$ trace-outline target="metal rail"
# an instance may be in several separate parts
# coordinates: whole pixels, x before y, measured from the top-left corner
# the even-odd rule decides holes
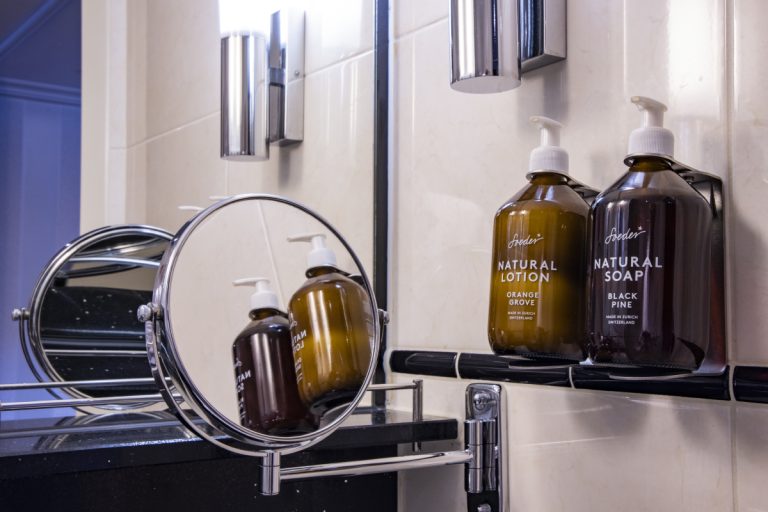
[[[120,397],[78,398],[25,401],[0,403],[0,411],[45,409],[71,407],[118,405],[126,405],[146,403],[151,404],[160,402],[164,400],[161,394],[146,394],[142,395],[129,395]],[[0,392],[7,391],[80,387],[80,388],[95,387],[118,388],[139,385],[154,384],[155,380],[151,378],[137,378],[133,379],[109,379],[54,382],[44,382],[9,384],[0,384]],[[371,384],[366,391],[380,391],[406,389],[413,389],[413,422],[423,421],[422,403],[423,384],[421,380],[415,380],[411,383],[403,384]],[[414,449],[416,449],[420,443],[414,443]]]
[[[439,452],[344,462],[286,468],[280,468],[280,479],[284,481],[310,478],[336,476],[356,476],[380,473],[397,472],[397,471],[467,463],[473,459],[473,453],[469,450],[458,450],[460,451]]]
[[[50,408],[73,407],[103,406],[114,405],[128,405],[142,403],[156,403],[163,400],[160,395],[132,395],[123,397],[88,398],[66,399],[37,400],[33,401],[0,403],[0,411],[45,409]]]
[[[10,384],[0,384],[0,391],[23,390],[56,388],[79,387],[118,387],[149,384],[154,384],[155,380],[150,377],[145,378],[119,379],[83,380],[56,382],[43,382]]]

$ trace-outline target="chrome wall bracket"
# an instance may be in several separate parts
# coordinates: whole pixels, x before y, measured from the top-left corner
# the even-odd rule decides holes
[[[305,16],[303,12],[291,9],[284,9],[273,14],[271,18],[271,30],[267,61],[270,75],[269,90],[269,142],[281,146],[299,143],[304,139],[304,84],[305,80],[304,53]]]
[[[468,386],[466,396],[465,440],[468,448],[474,456],[466,468],[467,507],[469,511],[500,512],[506,510],[505,449],[503,440],[505,432],[502,403],[503,398],[501,385],[476,383]]]
[[[305,13],[287,8],[271,14],[269,41],[263,34],[231,34],[221,39],[221,158],[231,160],[262,161],[269,159],[269,144],[283,146],[302,142],[304,134],[304,61]]]
[[[296,467],[281,467],[279,452],[267,452],[262,460],[261,493],[265,495],[278,495],[281,481],[301,480],[320,477],[339,476],[348,477],[458,464],[465,465],[467,504],[470,511],[503,512],[507,511],[505,473],[503,405],[503,393],[500,385],[475,383],[468,386],[466,396],[465,449],[456,451],[423,453],[391,457]]]
[[[521,74],[566,59],[566,0],[450,0],[449,16],[450,20],[451,88],[461,92],[478,93],[501,92],[519,87]]]

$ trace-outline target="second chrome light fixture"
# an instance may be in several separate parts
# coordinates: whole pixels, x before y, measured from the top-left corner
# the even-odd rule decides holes
[[[286,8],[272,13],[263,3],[250,0],[219,0],[221,41],[221,158],[232,160],[261,161],[269,159],[269,144],[287,145],[303,141],[304,103],[304,12],[294,8]]]
[[[457,91],[473,93],[489,93],[506,91],[520,86],[522,73],[566,59],[566,0],[450,0],[449,16],[450,20],[451,87]]]

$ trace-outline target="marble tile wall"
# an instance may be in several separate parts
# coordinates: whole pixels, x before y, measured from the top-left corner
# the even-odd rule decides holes
[[[497,208],[524,185],[529,152],[539,141],[527,118],[538,113],[563,121],[562,145],[569,150],[572,176],[602,189],[621,176],[628,134],[641,121],[628,97],[643,94],[663,100],[669,107],[666,123],[676,134],[676,158],[724,178],[728,191],[730,362],[766,364],[768,354],[766,308],[768,304],[768,274],[765,270],[765,202],[768,101],[763,93],[766,71],[762,58],[768,44],[762,25],[768,6],[758,0],[572,0],[568,2],[568,61],[526,74],[519,89],[495,95],[475,96],[455,92],[449,88],[447,1],[393,1],[393,40],[394,192],[390,348],[487,352],[486,329],[492,218]],[[506,384],[510,449],[509,477],[511,510],[658,511],[768,511],[768,497],[762,484],[768,469],[768,412],[762,407],[677,398],[543,388]],[[462,418],[464,380],[428,378],[425,390],[427,412]],[[427,488],[445,496],[461,481],[460,470],[442,470],[418,477],[419,486],[409,484],[410,477],[401,477],[403,510],[418,510]],[[409,396],[391,395],[394,407],[410,408]],[[447,500],[441,510],[463,510],[461,501]],[[394,381],[407,381],[413,376],[395,375]]]

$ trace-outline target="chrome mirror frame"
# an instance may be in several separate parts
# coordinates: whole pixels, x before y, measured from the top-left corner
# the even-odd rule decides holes
[[[321,441],[333,433],[354,410],[368,389],[377,367],[383,312],[378,309],[374,292],[363,266],[357,255],[349,244],[328,221],[308,207],[284,197],[267,194],[243,194],[227,198],[200,212],[183,226],[170,243],[156,276],[153,302],[139,308],[139,319],[145,323],[147,351],[152,373],[164,399],[184,425],[204,439],[219,447],[238,454],[262,457],[270,457],[277,453],[285,454],[303,450]],[[371,355],[365,379],[355,397],[340,414],[329,423],[310,433],[287,437],[270,435],[247,429],[235,423],[215,408],[198,389],[182,361],[172,327],[172,313],[169,309],[173,274],[180,253],[196,228],[221,209],[231,205],[247,201],[268,201],[293,207],[315,219],[341,242],[360,272],[362,284],[369,296],[374,320],[374,334],[371,340]],[[205,424],[200,424],[195,418],[201,418]]]
[[[45,266],[33,289],[28,308],[14,311],[13,319],[18,321],[20,342],[25,359],[35,378],[40,382],[66,383],[67,381],[56,369],[48,357],[43,345],[40,326],[43,302],[51,284],[63,266],[84,249],[94,244],[117,236],[130,235],[154,237],[170,242],[173,237],[169,232],[156,227],[144,225],[117,225],[98,228],[83,235],[64,246]],[[71,398],[80,399],[89,399],[94,398],[74,387],[56,386],[45,388],[56,399],[66,400]],[[138,409],[150,405],[155,402],[141,402],[131,403],[123,402],[119,403],[93,405],[101,409],[120,411]],[[132,263],[141,264],[140,262],[128,259]]]

